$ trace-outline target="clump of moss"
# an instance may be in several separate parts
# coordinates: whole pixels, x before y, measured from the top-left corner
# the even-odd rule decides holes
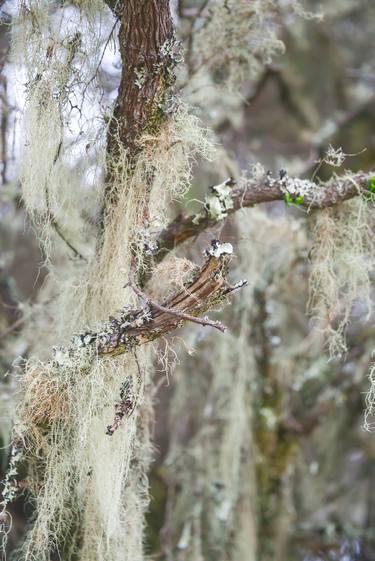
[[[375,251],[373,241],[373,210],[367,201],[361,196],[331,208],[321,210],[313,216],[313,246],[311,252],[310,295],[308,307],[316,326],[322,333],[327,343],[330,356],[339,356],[346,352],[346,333],[355,304],[363,303],[369,316],[372,308],[370,279],[375,267]]]

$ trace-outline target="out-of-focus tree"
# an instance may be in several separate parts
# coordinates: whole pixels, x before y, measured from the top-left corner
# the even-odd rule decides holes
[[[375,148],[372,126],[375,111],[373,30],[375,11],[369,0],[331,0],[328,7],[311,0],[74,0],[1,2],[1,78],[0,307],[1,389],[0,432],[3,477],[1,521],[5,552],[23,560],[140,561],[149,555],[165,561],[269,561],[372,560],[375,554],[374,446],[371,431],[375,401],[371,372],[373,324]]]

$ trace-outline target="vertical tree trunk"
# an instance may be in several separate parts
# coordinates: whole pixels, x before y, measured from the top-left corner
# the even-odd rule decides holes
[[[120,38],[120,49],[123,67],[121,81],[113,117],[110,128],[108,150],[112,155],[118,141],[132,153],[139,151],[137,143],[141,134],[147,130],[151,130],[158,125],[165,113],[165,106],[167,90],[174,80],[170,70],[174,37],[173,28],[169,5],[169,0],[128,0],[124,3],[121,19]]]
[[[113,203],[116,199],[116,193],[112,192],[112,179],[119,150],[127,150],[129,162],[141,151],[140,136],[145,133],[156,134],[170,111],[168,106],[170,89],[175,80],[174,67],[177,55],[173,24],[168,0],[128,0],[123,3],[122,9],[117,8],[116,12],[121,21],[119,36],[120,50],[122,62],[122,75],[114,111],[109,127],[107,151],[107,176],[106,199]]]

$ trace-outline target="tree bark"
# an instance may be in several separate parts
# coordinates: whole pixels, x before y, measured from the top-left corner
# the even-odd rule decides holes
[[[123,5],[119,38],[123,68],[120,86],[112,120],[110,124],[108,150],[110,155],[116,154],[118,141],[132,154],[136,153],[139,149],[138,141],[142,133],[146,130],[152,130],[153,125],[157,126],[163,116],[163,104],[166,100],[166,89],[175,81],[169,70],[173,61],[171,50],[174,39],[173,26],[169,6],[169,0],[127,0]]]
[[[125,151],[130,167],[137,156],[142,149],[141,138],[144,134],[156,135],[162,123],[166,120],[171,109],[170,90],[175,81],[174,68],[179,56],[174,36],[174,29],[168,0],[128,0],[121,2],[108,0],[107,4],[120,21],[119,42],[122,64],[122,75],[114,110],[109,126],[107,140],[107,173],[103,213],[117,202],[117,194],[113,187],[116,170],[119,164],[119,155]]]

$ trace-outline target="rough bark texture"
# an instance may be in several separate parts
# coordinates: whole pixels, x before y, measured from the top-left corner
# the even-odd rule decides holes
[[[173,54],[174,34],[169,5],[169,0],[126,0],[123,4],[119,37],[120,49],[123,66],[122,76],[115,108],[109,131],[108,151],[110,156],[115,156],[119,145],[129,150],[130,155],[136,154],[139,150],[138,139],[146,131],[153,132],[153,128],[157,128],[163,119],[168,88],[174,81],[173,68]],[[117,4],[116,9],[118,14],[119,8]]]
[[[175,81],[174,69],[179,57],[174,35],[174,29],[170,9],[169,0],[129,0],[123,1],[107,0],[107,4],[120,21],[119,42],[122,64],[121,80],[112,118],[109,125],[107,140],[107,175],[102,220],[102,228],[105,214],[117,202],[117,190],[114,186],[119,164],[119,155],[126,152],[128,165],[132,165],[142,148],[140,141],[143,134],[157,135],[161,125],[172,111],[171,88]]]

